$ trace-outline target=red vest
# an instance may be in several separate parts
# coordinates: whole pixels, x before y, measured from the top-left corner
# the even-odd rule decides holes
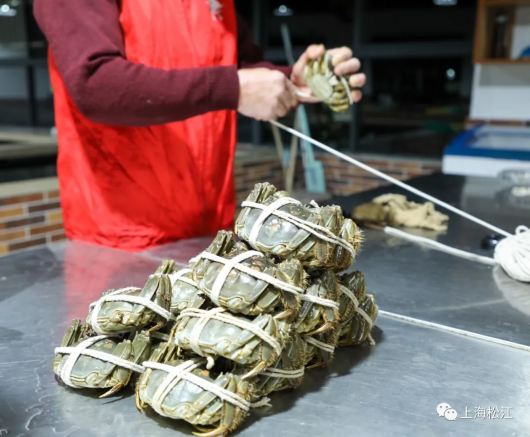
[[[55,108],[59,147],[58,170],[65,231],[68,238],[131,251],[137,251],[171,241],[212,233],[232,226],[235,212],[235,197],[233,181],[233,164],[236,140],[236,111],[216,111],[180,122],[158,126],[134,128],[109,126],[91,122],[82,115],[71,100],[50,52],[50,71],[55,100]],[[235,12],[232,0],[122,0],[120,19],[127,60],[165,69],[237,64],[237,33]],[[212,13],[209,3],[222,5],[217,16]]]

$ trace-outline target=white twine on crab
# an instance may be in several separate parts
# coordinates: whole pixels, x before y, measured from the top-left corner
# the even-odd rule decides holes
[[[258,251],[248,251],[241,255],[241,259],[234,263],[232,259],[230,260],[208,252],[201,253],[199,257],[226,265],[216,278],[210,297],[215,304],[220,306],[219,299],[222,287],[229,273],[232,269],[236,269],[257,279],[268,283],[280,289],[293,294],[303,301],[307,301],[327,307],[339,310],[338,302],[316,296],[307,295],[303,288],[295,286],[263,272],[260,272],[240,263],[239,262],[254,256],[261,257],[265,257],[264,254]],[[220,277],[222,273],[224,277],[221,283]]]
[[[173,314],[167,310],[151,300],[156,292],[155,288],[150,296],[143,297],[139,296],[131,296],[121,293],[126,293],[132,291],[140,291],[143,290],[135,287],[128,287],[121,289],[115,290],[103,296],[97,301],[90,304],[88,308],[92,311],[90,319],[90,324],[92,328],[96,333],[104,335],[107,334],[114,334],[114,332],[104,330],[98,323],[98,317],[104,303],[108,302],[121,301],[144,306],[167,320],[173,320],[174,318]],[[120,332],[126,332],[135,331],[135,326],[130,328],[121,330]],[[154,277],[158,277],[158,275],[151,275],[150,278]]]
[[[335,349],[335,347],[331,345],[324,343],[309,336],[303,336],[303,339],[308,343],[331,354],[333,354]]]
[[[363,309],[359,307],[359,302],[353,292],[346,287],[342,285],[339,286],[340,293],[344,294],[346,296],[354,303],[355,311],[363,317],[369,325],[370,327],[370,331],[373,327],[374,323],[372,319]]]
[[[273,337],[261,328],[247,321],[229,314],[222,308],[215,308],[209,311],[195,308],[190,308],[182,311],[177,318],[178,323],[182,318],[187,317],[200,318],[192,330],[189,341],[191,349],[200,356],[206,357],[209,361],[208,365],[213,365],[213,358],[205,354],[200,346],[199,337],[209,320],[215,320],[235,326],[241,329],[249,331],[270,345],[278,356],[281,354],[282,348],[281,344]]]
[[[294,129],[288,127],[272,119],[270,123],[318,147],[339,158],[367,171],[404,189],[482,226],[506,237],[500,249],[498,244],[495,250],[494,259],[506,272],[512,278],[522,282],[530,282],[530,233],[526,226],[519,226],[513,235],[491,224],[415,188],[338,151]],[[457,249],[438,244],[436,248],[451,254],[479,261],[479,259],[471,257],[469,253],[465,255]],[[409,237],[402,237],[414,241],[421,241],[408,233]],[[431,244],[423,240],[422,244]]]
[[[170,280],[172,287],[175,287],[176,283],[180,281],[198,288],[198,284],[192,279],[188,277],[183,276],[191,273],[194,271],[191,269],[182,269],[172,274],[169,274],[168,276]]]
[[[163,401],[171,391],[181,380],[185,380],[195,385],[204,390],[212,393],[223,401],[230,403],[245,411],[249,411],[250,408],[256,408],[266,405],[269,399],[265,398],[256,403],[251,403],[242,396],[195,375],[191,372],[205,363],[205,361],[196,359],[187,361],[178,366],[172,366],[165,364],[153,362],[144,362],[143,367],[151,369],[165,371],[167,375],[157,389],[152,398],[152,408],[159,414],[163,416],[171,417],[164,412],[162,407]]]
[[[303,205],[298,200],[288,197],[282,197],[273,202],[269,206],[249,201],[244,201],[241,206],[254,208],[263,210],[256,220],[251,230],[249,237],[249,243],[254,249],[258,250],[257,241],[259,232],[266,219],[271,215],[274,215],[281,218],[314,235],[318,238],[329,243],[341,246],[355,258],[356,253],[352,245],[344,239],[332,233],[329,229],[314,223],[299,218],[277,209],[290,204],[297,205]]]
[[[77,345],[72,347],[58,347],[54,349],[55,354],[69,354],[69,355],[62,368],[60,374],[61,379],[65,382],[65,384],[73,388],[82,388],[82,386],[77,385],[72,381],[71,376],[74,366],[81,355],[89,356],[105,362],[109,362],[116,365],[136,372],[141,373],[145,370],[143,366],[105,352],[87,349],[98,342],[113,337],[106,335],[101,335],[86,339]]]
[[[305,368],[303,367],[298,369],[288,370],[274,368],[270,368],[264,372],[260,373],[260,375],[277,378],[295,379],[303,377],[305,372]]]

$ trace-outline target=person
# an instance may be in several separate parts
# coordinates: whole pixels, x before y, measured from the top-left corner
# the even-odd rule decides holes
[[[53,92],[59,151],[57,164],[65,232],[68,238],[134,252],[172,241],[211,233],[232,227],[235,211],[233,168],[236,140],[236,112],[255,119],[266,121],[281,117],[297,105],[312,99],[297,98],[296,89],[310,94],[303,78],[303,68],[307,60],[319,57],[325,50],[324,46],[311,45],[292,68],[276,66],[264,61],[263,51],[252,41],[249,31],[236,11],[232,0],[34,0],[34,15],[49,44],[49,69]],[[351,74],[350,82],[353,88],[361,88],[366,80],[349,48],[333,49],[333,61],[337,75]],[[361,90],[355,89],[352,96],[355,101],[361,100]]]

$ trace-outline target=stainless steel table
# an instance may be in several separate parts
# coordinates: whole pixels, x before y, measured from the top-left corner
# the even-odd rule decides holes
[[[319,436],[331,434],[338,436],[530,436],[530,352],[381,316],[373,335],[378,345],[340,349],[332,366],[328,369],[308,371],[300,390],[272,395],[273,407],[254,411],[236,434],[244,436]],[[0,435],[27,436],[110,436],[119,435],[142,436],[191,435],[193,429],[185,423],[162,418],[150,412],[142,415],[135,410],[133,391],[127,388],[113,398],[102,400],[90,390],[72,390],[58,384],[51,369],[54,349],[73,317],[85,317],[88,304],[108,288],[143,284],[163,258],[173,258],[182,264],[203,249],[211,240],[207,237],[175,243],[136,254],[71,242],[0,258]],[[530,344],[530,286],[517,283],[490,268],[397,240],[376,231],[368,231],[363,251],[354,267],[365,272],[370,292],[375,293],[380,309],[524,344]],[[458,178],[439,177],[415,182],[431,192],[440,188],[446,199],[509,229],[529,215],[516,207],[506,218],[503,211],[488,208],[491,198],[465,194],[468,181]],[[479,240],[486,232],[451,216],[449,233],[437,237],[459,247],[478,251]],[[449,403],[457,412],[455,423],[437,415],[436,406],[443,402]],[[333,200],[347,208],[377,195],[376,191],[357,197]]]

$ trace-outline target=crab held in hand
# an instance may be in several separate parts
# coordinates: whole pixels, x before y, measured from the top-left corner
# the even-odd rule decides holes
[[[334,68],[332,64],[332,54],[327,52],[315,60],[308,60],[304,72],[304,77],[307,84],[315,96],[326,104],[333,110],[337,112],[346,112],[353,102],[350,86],[348,82],[348,75],[338,76],[334,73]]]

